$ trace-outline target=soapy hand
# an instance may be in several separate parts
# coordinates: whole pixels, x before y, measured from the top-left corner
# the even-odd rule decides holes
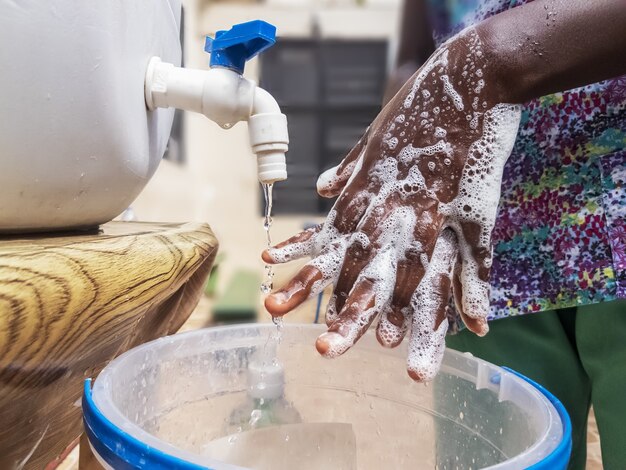
[[[408,372],[417,381],[431,380],[437,372],[443,356],[447,329],[446,308],[452,290],[460,313],[468,329],[482,336],[489,330],[486,319],[489,306],[489,274],[491,263],[491,234],[495,221],[503,168],[513,146],[520,117],[519,106],[498,103],[490,80],[489,61],[476,31],[470,28],[439,48],[387,105],[341,164],[321,175],[318,181],[318,192],[325,197],[339,197],[323,225],[305,231],[262,253],[267,263],[282,263],[307,256],[312,258],[289,283],[266,299],[266,307],[273,316],[284,315],[332,283],[335,287],[326,312],[327,331],[318,338],[316,346],[321,355],[333,357],[348,351],[378,316],[377,337],[382,346],[393,347],[398,345],[410,329]]]

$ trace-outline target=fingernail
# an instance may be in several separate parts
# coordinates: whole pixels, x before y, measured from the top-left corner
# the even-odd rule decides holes
[[[329,345],[327,341],[323,338],[323,334],[321,336],[317,338],[316,343],[315,345],[317,350],[320,355],[325,356],[327,353],[329,349]]]
[[[470,330],[480,337],[485,336],[489,330],[489,326],[487,321],[483,318],[472,318],[466,325]]]
[[[407,369],[407,372],[411,379],[419,383],[428,382],[432,380],[432,378],[428,374],[424,374],[412,369]]]
[[[333,358],[339,356],[349,349],[351,345],[341,334],[334,332],[327,332],[319,336],[316,342],[316,348],[321,355],[328,358]]]
[[[270,256],[270,251],[271,250],[267,249],[262,252],[262,260],[267,263],[273,263],[273,259],[271,255]]]

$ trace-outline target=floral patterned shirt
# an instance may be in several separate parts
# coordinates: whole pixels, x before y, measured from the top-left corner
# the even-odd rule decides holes
[[[525,104],[516,144],[505,168],[497,222],[493,235],[494,249],[490,319],[626,298],[626,76],[543,97]],[[470,25],[531,0],[429,0],[435,40],[438,44]]]

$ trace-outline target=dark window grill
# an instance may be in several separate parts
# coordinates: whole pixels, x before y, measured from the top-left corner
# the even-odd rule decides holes
[[[275,97],[288,118],[290,135],[290,149],[287,155],[289,180],[276,184],[274,191],[275,202],[274,209],[276,214],[322,214],[327,212],[334,202],[316,196],[315,186],[318,175],[324,170],[338,164],[358,140],[380,110],[384,89],[387,54],[387,42],[379,40],[354,40],[282,39],[260,56],[260,85]]]

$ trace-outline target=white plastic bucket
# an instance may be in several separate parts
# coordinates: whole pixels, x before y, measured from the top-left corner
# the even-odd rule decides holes
[[[323,423],[330,429],[349,429],[353,436],[354,447],[344,451],[351,454],[339,464],[327,463],[327,468],[392,469],[410,468],[467,469],[565,469],[571,449],[571,425],[562,405],[545,390],[517,374],[468,355],[447,350],[439,376],[428,386],[412,382],[405,372],[406,344],[390,350],[382,348],[371,334],[365,335],[353,349],[340,358],[329,360],[319,357],[314,347],[315,338],[325,329],[319,325],[285,325],[278,355],[286,371],[286,395],[306,424]],[[321,443],[315,434],[280,444],[281,463],[238,466],[237,462],[219,461],[205,451],[211,442],[224,437],[222,424],[229,414],[246,396],[246,370],[250,356],[265,345],[275,326],[256,324],[200,330],[160,339],[135,348],[111,362],[101,373],[93,385],[86,380],[83,404],[85,429],[98,460],[110,468],[230,469],[235,468],[309,468],[307,462],[324,460],[315,451],[328,443]]]

